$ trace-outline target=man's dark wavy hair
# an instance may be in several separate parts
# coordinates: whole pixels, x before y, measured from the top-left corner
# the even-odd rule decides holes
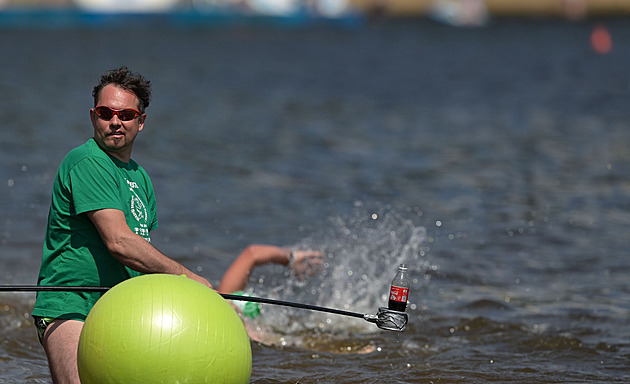
[[[94,106],[97,106],[98,100],[100,93],[105,86],[111,84],[135,94],[139,100],[138,110],[142,113],[144,113],[150,102],[151,96],[151,84],[149,80],[137,73],[132,72],[125,66],[119,68],[107,71],[101,76],[100,83],[94,87],[92,94],[94,99]]]

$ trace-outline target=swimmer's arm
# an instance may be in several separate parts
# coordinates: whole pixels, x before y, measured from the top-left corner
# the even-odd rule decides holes
[[[254,268],[258,266],[270,263],[288,265],[290,260],[290,251],[279,247],[268,245],[250,245],[238,256],[225,273],[218,288],[218,292],[223,293],[232,293],[240,290],[244,290],[247,284],[249,278]]]
[[[114,258],[128,267],[142,273],[163,273],[179,275],[184,275],[211,288],[211,284],[204,278],[195,274],[179,263],[163,254],[142,237],[134,233],[128,226],[123,212],[116,209],[102,209],[86,212],[86,214],[98,231],[105,245]]]

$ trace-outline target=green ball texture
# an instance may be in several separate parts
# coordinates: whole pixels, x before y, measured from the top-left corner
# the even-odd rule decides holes
[[[231,305],[213,290],[197,282],[182,276],[162,274],[148,274],[127,280],[117,285],[104,294],[89,313],[81,333],[78,350],[78,369],[82,384],[139,383],[248,383],[251,377],[252,359],[250,340],[241,319]]]

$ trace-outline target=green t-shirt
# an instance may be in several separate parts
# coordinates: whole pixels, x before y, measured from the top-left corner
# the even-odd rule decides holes
[[[84,144],[70,151],[60,165],[54,183],[38,284],[45,286],[98,286],[111,287],[127,279],[142,274],[124,266],[109,253],[96,229],[85,212],[102,209],[117,209],[124,212],[128,226],[137,234],[150,241],[149,232],[157,227],[156,203],[152,184],[149,177],[142,167],[132,160],[127,164],[106,154],[92,138]],[[74,292],[38,292],[32,316],[83,320],[103,293]]]

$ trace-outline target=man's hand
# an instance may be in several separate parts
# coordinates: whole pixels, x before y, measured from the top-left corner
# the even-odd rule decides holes
[[[204,278],[188,270],[183,274],[183,275],[208,287],[214,290],[213,286]]]

